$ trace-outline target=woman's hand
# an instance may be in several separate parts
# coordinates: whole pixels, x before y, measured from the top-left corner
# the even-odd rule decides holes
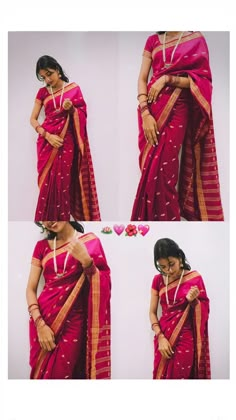
[[[166,83],[166,79],[165,75],[164,75],[159,78],[159,79],[154,82],[149,91],[148,96],[148,103],[151,103],[156,101],[157,97],[162,89],[165,87]]]
[[[53,134],[46,133],[46,137],[45,135],[46,140],[50,143],[52,147],[56,148],[60,148],[63,144],[63,139],[57,135]]]
[[[92,259],[89,254],[85,245],[81,242],[79,238],[75,239],[72,239],[72,240],[67,247],[68,252],[76,259],[80,261],[83,267],[84,268],[88,267],[91,265],[92,261]]]
[[[192,286],[188,292],[186,296],[186,298],[190,304],[192,302],[199,296],[200,292],[197,286]]]
[[[42,349],[48,351],[52,351],[56,346],[55,341],[55,337],[53,332],[49,326],[45,324],[41,326],[39,326],[38,325],[37,330],[38,338],[39,342]]]
[[[154,146],[158,144],[158,140],[157,135],[159,134],[157,124],[155,118],[150,114],[144,114],[142,117],[143,124],[143,128],[146,140],[150,145]]]
[[[162,356],[167,359],[171,358],[174,353],[171,346],[169,342],[165,337],[163,334],[161,334],[158,339],[159,346],[158,347],[159,350]]]
[[[63,101],[63,102],[62,106],[64,110],[68,110],[67,111],[71,110],[71,109],[73,106],[73,104],[71,100],[67,98]]]

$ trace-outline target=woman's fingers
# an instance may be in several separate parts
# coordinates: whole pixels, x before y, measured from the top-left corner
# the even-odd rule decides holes
[[[52,339],[47,339],[49,340],[43,340],[39,342],[42,349],[46,351],[52,351],[56,346],[56,345]]]
[[[197,298],[197,296],[198,296],[200,292],[197,286],[192,286],[186,296],[186,297],[190,302]]]

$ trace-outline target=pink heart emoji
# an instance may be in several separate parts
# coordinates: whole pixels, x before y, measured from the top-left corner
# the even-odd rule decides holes
[[[139,225],[138,228],[138,230],[142,236],[145,236],[148,232],[150,228],[149,225]]]
[[[121,235],[125,228],[125,226],[123,225],[117,225],[117,224],[113,226],[113,228],[115,232],[117,235]]]

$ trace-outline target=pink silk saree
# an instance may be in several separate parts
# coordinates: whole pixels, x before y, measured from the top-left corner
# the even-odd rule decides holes
[[[40,134],[37,141],[39,196],[35,216],[35,221],[44,220],[70,220],[70,214],[76,220],[96,221],[100,220],[99,208],[92,161],[86,127],[86,105],[79,86],[74,83],[70,83],[64,88],[63,100],[67,98],[72,101],[75,110],[72,114],[62,108],[59,111],[55,110],[52,95],[50,95],[46,87],[40,89],[35,100],[45,107],[45,119],[42,125],[49,133],[58,135],[64,139],[63,145],[58,149],[51,146]],[[54,94],[57,108],[59,108],[61,89]]]
[[[168,291],[169,305],[167,304],[165,292],[165,284],[162,275],[158,275],[154,277],[151,293],[158,297],[162,308],[162,314],[160,320],[160,327],[165,336],[169,341],[174,352],[173,356],[169,359],[164,359],[158,349],[158,340],[154,336],[154,362],[153,379],[210,379],[211,375],[210,370],[210,357],[209,352],[208,329],[209,301],[202,278],[198,272],[193,271],[184,275],[182,282],[178,291],[175,304],[173,304],[174,296],[179,279],[169,284]],[[199,288],[200,294],[196,300],[190,305],[185,297],[190,288],[195,285]]]
[[[38,242],[33,253],[32,264],[37,266],[42,267],[45,280],[45,285],[38,299],[42,317],[54,332],[56,339],[56,347],[53,351],[47,352],[40,347],[34,322],[30,318],[30,353],[31,379],[110,379],[110,292],[111,288],[110,273],[102,246],[98,238],[91,232],[80,237],[94,261],[94,266],[84,272],[79,261],[69,256],[67,263],[67,269],[63,277],[57,278],[55,274],[53,262],[53,253],[46,239]],[[58,270],[62,272],[67,251],[66,244],[56,249],[56,254]]]
[[[190,82],[190,88],[182,89],[165,85],[158,97],[156,103],[152,103],[149,107],[150,112],[156,119],[159,131],[158,146],[154,147],[147,143],[144,134],[141,115],[138,108],[140,164],[142,173],[132,211],[131,220],[170,221],[179,221],[181,216],[190,221],[223,221],[223,212],[221,202],[211,103],[212,94],[211,71],[209,65],[208,49],[204,38],[200,32],[194,32],[183,36],[175,52],[172,65],[168,68],[164,68],[162,51],[163,47],[157,34],[148,38],[143,55],[149,57],[152,61],[153,75],[148,85],[148,91],[153,83],[164,74],[188,77]],[[168,63],[176,41],[166,42],[166,57]],[[179,171],[179,153],[182,146],[181,166]]]

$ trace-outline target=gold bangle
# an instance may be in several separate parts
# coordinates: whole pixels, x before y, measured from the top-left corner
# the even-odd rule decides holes
[[[147,93],[141,93],[137,95],[137,100],[138,100],[140,96],[144,96],[148,97]]]

